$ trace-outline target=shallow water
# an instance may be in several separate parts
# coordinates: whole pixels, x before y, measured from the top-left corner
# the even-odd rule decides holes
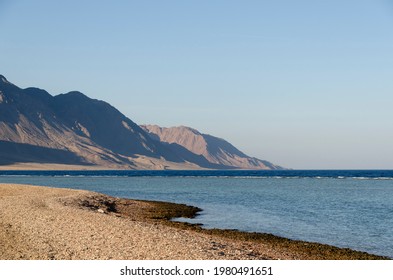
[[[314,171],[308,176],[291,171],[285,172],[257,173],[262,175],[251,175],[247,172],[239,173],[228,171],[223,173],[204,174],[192,171],[191,172],[147,173],[136,176],[132,175],[98,172],[83,174],[76,173],[54,174],[31,173],[0,175],[0,183],[23,183],[91,190],[119,197],[169,201],[197,206],[205,210],[192,221],[201,224],[208,228],[225,228],[270,233],[288,238],[319,242],[368,252],[393,258],[393,177],[390,171],[362,171],[320,172]]]

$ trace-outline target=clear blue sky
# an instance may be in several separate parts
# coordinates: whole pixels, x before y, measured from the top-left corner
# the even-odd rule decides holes
[[[46,89],[54,95],[77,89],[90,97],[109,102],[138,124],[157,124],[163,126],[187,125],[207,133],[226,139],[246,153],[288,167],[299,169],[342,169],[393,168],[393,1],[364,0],[328,1],[234,1],[226,0],[186,1],[182,0],[154,1],[98,1],[0,0],[0,73],[21,87],[35,86]]]

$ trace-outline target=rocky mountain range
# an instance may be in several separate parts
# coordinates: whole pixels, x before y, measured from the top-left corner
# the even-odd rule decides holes
[[[236,167],[246,169],[279,169],[279,167],[267,161],[248,156],[239,150],[231,144],[223,139],[206,134],[201,133],[195,129],[189,127],[183,126],[167,128],[160,127],[156,125],[140,125],[153,139],[172,145],[179,145],[190,151],[194,154],[203,156],[209,163],[221,166],[225,166]]]
[[[47,91],[37,88],[30,88],[22,89],[8,81],[4,76],[0,75],[0,165],[2,169],[17,167],[51,169],[72,167],[76,169],[216,169],[232,169],[236,168],[251,169],[280,169],[280,167],[265,161],[250,157],[244,154],[223,139],[200,133],[194,129],[185,127],[163,128],[156,126],[139,126],[116,109],[106,102],[90,98],[79,92],[75,91],[55,96],[50,95]]]

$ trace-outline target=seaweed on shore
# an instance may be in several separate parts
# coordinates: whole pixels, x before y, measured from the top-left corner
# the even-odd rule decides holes
[[[154,219],[170,221],[171,219],[180,217],[187,218],[194,218],[202,209],[198,208],[198,207],[181,204],[167,202],[155,201],[143,201],[155,206],[150,209],[149,208],[147,213],[149,218]]]
[[[161,219],[167,225],[178,228],[200,232],[214,236],[218,236],[234,240],[267,244],[271,245],[274,249],[287,251],[292,253],[296,253],[301,259],[322,260],[390,260],[387,257],[375,255],[346,248],[341,248],[329,245],[312,242],[299,241],[273,235],[273,234],[253,232],[245,232],[237,230],[221,229],[204,229],[201,224],[195,224],[183,222],[171,221],[172,218],[182,217],[189,218],[193,218],[202,209],[195,207],[182,204],[152,201],[144,201],[154,206],[149,211],[153,219]]]
[[[181,217],[188,218],[194,218],[202,209],[192,206],[168,202],[140,200],[135,200],[116,198],[98,194],[87,198],[78,202],[78,206],[94,210],[103,210],[102,212],[109,214],[113,213],[119,216],[130,218],[134,220],[159,222],[172,227],[199,232],[213,236],[217,236],[233,240],[247,242],[253,244],[256,248],[260,245],[267,245],[274,250],[284,252],[288,255],[294,256],[298,259],[319,260],[390,260],[387,257],[375,255],[346,248],[341,248],[329,245],[312,242],[308,242],[281,237],[266,233],[250,232],[243,232],[238,230],[220,229],[204,229],[201,224],[195,224],[183,222],[172,221],[172,219]]]

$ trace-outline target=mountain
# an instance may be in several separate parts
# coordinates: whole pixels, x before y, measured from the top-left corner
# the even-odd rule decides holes
[[[160,127],[156,125],[140,125],[152,138],[172,145],[175,144],[179,145],[191,152],[197,155],[203,156],[208,162],[224,168],[258,169],[283,169],[279,166],[277,166],[267,161],[248,156],[223,139],[212,136],[207,134],[203,134],[192,128],[183,126],[167,128]]]
[[[212,168],[228,168],[235,165],[228,165],[220,161],[213,161],[202,154],[194,152],[186,147],[176,143],[167,143],[151,137],[147,132],[109,104],[103,101],[92,99],[79,92],[75,91],[55,96],[50,95],[47,91],[37,88],[30,88],[22,89],[8,81],[4,76],[0,75],[0,164],[2,168],[19,166],[33,168],[44,168],[129,169],[189,169]]]
[[[164,145],[151,139],[140,127],[107,103],[99,100],[91,99],[79,92],[71,92],[54,96],[41,89],[35,88],[22,89],[9,82],[4,76],[0,76],[0,164],[35,163],[79,165],[115,168],[161,169],[166,168],[194,168],[198,166],[186,162],[177,156]]]

